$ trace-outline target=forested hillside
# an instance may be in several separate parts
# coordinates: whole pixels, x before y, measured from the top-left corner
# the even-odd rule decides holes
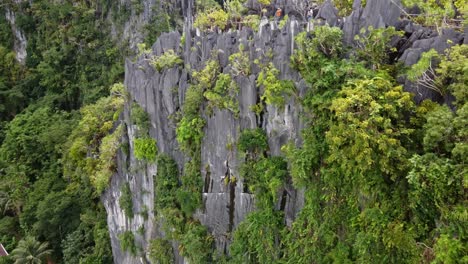
[[[459,0],[422,1],[344,0],[328,1],[276,0],[154,0],[20,1],[4,0],[0,6],[0,241],[11,256],[0,258],[1,263],[109,263],[468,263],[468,163],[468,23],[468,4]]]

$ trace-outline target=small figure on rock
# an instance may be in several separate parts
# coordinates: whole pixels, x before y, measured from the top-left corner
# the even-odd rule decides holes
[[[275,13],[275,17],[277,21],[279,21],[282,15],[282,10],[281,8],[277,8],[277,11]]]
[[[313,18],[313,14],[314,16],[313,11],[313,10],[314,9],[310,8],[307,13],[307,21],[310,22]]]

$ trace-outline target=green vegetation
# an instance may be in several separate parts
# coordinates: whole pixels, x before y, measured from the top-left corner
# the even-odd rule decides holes
[[[285,103],[285,96],[292,95],[295,91],[295,87],[293,82],[288,80],[278,80],[279,71],[274,67],[273,63],[270,62],[267,66],[263,68],[259,75],[257,79],[257,87],[263,87],[263,94],[260,99],[269,105],[273,105],[279,107],[284,107]]]
[[[279,23],[278,25],[279,29],[283,29],[286,25],[289,19],[289,16],[287,15],[285,15]]]
[[[211,9],[211,10],[204,12],[198,14],[196,18],[194,23],[194,27],[201,29],[199,30],[205,31],[209,29],[212,30],[215,28],[220,28],[218,29],[223,30],[226,28],[229,16],[224,10],[220,9]]]
[[[213,89],[207,90],[204,93],[204,97],[208,100],[209,104],[208,107],[212,108],[216,107],[220,109],[226,109],[230,111],[235,115],[238,115],[239,111],[239,107],[237,99],[239,88],[236,83],[232,80],[231,76],[227,74],[221,73],[219,75],[215,85],[214,85]]]
[[[186,225],[186,232],[181,239],[182,246],[180,250],[181,255],[187,257],[191,263],[205,263],[210,262],[212,252],[214,251],[212,246],[213,240],[212,236],[208,235],[207,228],[198,222],[188,222]]]
[[[231,64],[231,71],[234,76],[242,75],[247,76],[251,75],[251,71],[249,55],[245,50],[244,44],[240,44],[239,47],[239,52],[233,54],[229,56],[229,60]]]
[[[129,218],[133,218],[134,215],[133,210],[133,202],[132,195],[129,183],[126,183],[122,185],[120,189],[121,193],[119,200],[119,204],[120,208],[124,211],[125,215]]]
[[[161,70],[172,68],[178,65],[179,65],[183,64],[183,60],[174,52],[175,51],[171,49],[166,51],[160,56],[156,56],[152,58],[151,57],[150,64],[159,72],[163,71]]]
[[[163,154],[158,157],[157,164],[158,171],[157,172],[157,176],[154,181],[155,187],[155,211],[166,209],[165,208],[176,208],[176,192],[179,185],[178,178],[179,173],[177,165],[173,159],[166,155]]]
[[[433,0],[423,2],[414,0],[403,0],[402,4],[407,7],[418,6],[421,10],[420,14],[413,18],[412,19],[416,22],[427,26],[434,27],[438,29],[443,28],[450,27],[451,23],[455,23],[454,19],[461,19],[466,25],[467,19],[466,15],[468,11],[468,6],[465,1],[461,0],[441,0],[437,1]]]
[[[238,143],[238,149],[243,153],[255,156],[262,155],[264,151],[268,150],[268,145],[266,133],[260,128],[254,129],[247,129],[243,130],[239,138]]]
[[[268,145],[266,134],[261,128],[253,129],[243,130],[240,136],[238,144],[238,149],[245,155],[245,161],[240,170],[240,174],[248,188],[255,196],[257,210],[249,214],[246,218],[236,229],[233,234],[233,242],[230,247],[231,257],[231,263],[274,263],[280,261],[279,241],[282,228],[282,213],[273,209],[277,200],[280,188],[282,187],[288,174],[286,161],[281,157],[267,157],[266,152]]]
[[[179,122],[176,132],[177,132],[177,140],[180,145],[182,150],[187,151],[192,151],[192,149],[196,149],[196,150],[200,149],[201,141],[203,137],[203,128],[206,122],[201,118],[194,118],[190,120],[185,117]]]
[[[397,85],[390,69],[388,58],[376,54],[387,49],[388,37],[396,33],[392,29],[373,31],[367,36],[368,40],[356,39],[362,43],[372,39],[376,46],[362,45],[354,61],[343,59],[343,48],[340,41],[341,33],[338,29],[323,27],[316,30],[312,38],[299,34],[296,41],[299,46],[292,58],[293,64],[309,83],[310,89],[302,101],[306,125],[303,131],[303,143],[299,148],[291,144],[282,147],[289,165],[280,157],[268,157],[266,136],[260,129],[242,131],[238,145],[245,158],[239,174],[255,197],[257,210],[249,214],[234,232],[229,261],[233,263],[330,263],[373,263],[377,262],[398,263],[403,260],[407,263],[431,262],[438,263],[456,263],[466,258],[466,228],[463,224],[466,215],[464,190],[466,186],[466,136],[466,91],[462,87],[467,84],[465,63],[468,57],[465,45],[455,46],[441,56],[433,52],[426,54],[411,73],[418,78],[430,68],[432,77],[426,80],[436,84],[442,92],[456,95],[455,110],[428,101],[416,106],[412,100],[412,96]],[[274,210],[289,173],[294,185],[305,190],[305,206],[290,227],[284,227],[282,212]]]
[[[117,236],[119,237],[120,244],[121,248],[123,251],[127,251],[131,253],[134,256],[136,256],[138,252],[138,249],[135,243],[134,234],[133,235],[132,231],[126,231]]]
[[[404,72],[387,54],[394,52],[389,45],[393,36],[402,36],[394,28],[366,29],[354,40],[357,48],[350,50],[342,44],[343,34],[339,28],[322,26],[309,33],[298,33],[291,62],[310,87],[294,99],[300,104],[302,137],[282,147],[283,156],[271,156],[267,135],[261,128],[241,130],[237,145],[241,162],[235,169],[240,173],[225,178],[225,188],[231,188],[242,181],[244,189],[255,198],[255,209],[235,228],[231,226],[226,238],[231,243],[228,255],[215,254],[213,235],[193,216],[203,209],[203,171],[209,174],[209,165],[202,163],[201,152],[207,115],[215,108],[230,110],[235,117],[239,114],[237,78],[249,77],[258,70],[257,86],[261,90],[259,104],[252,106],[260,118],[266,103],[282,108],[289,97],[296,94],[292,81],[280,80],[280,72],[271,64],[273,52],[266,50],[262,58],[252,58],[243,44],[229,59],[230,66],[222,69],[217,58],[206,61],[204,67],[195,70],[187,69],[190,85],[183,95],[185,101],[176,116],[176,139],[185,156],[181,167],[172,158],[158,151],[155,139],[150,137],[151,122],[143,108],[131,100],[122,83],[124,56],[128,55],[120,34],[127,20],[144,11],[141,1],[35,1],[4,1],[0,7],[0,158],[0,241],[13,256],[0,259],[1,263],[25,262],[82,263],[105,264],[113,262],[105,209],[99,200],[117,169],[117,155],[120,149],[128,157],[131,141],[136,159],[157,163],[157,174],[154,178],[154,207],[135,212],[129,183],[122,183],[119,204],[128,219],[138,213],[147,221],[154,210],[158,226],[166,236],[151,241],[148,255],[154,263],[173,263],[175,256],[173,245],[178,245],[180,255],[193,263],[467,263],[467,257],[467,126],[468,46],[456,43],[442,55],[430,50],[406,72],[407,77],[425,89],[432,89],[448,100],[448,106],[426,101],[417,106],[398,83],[396,73]],[[248,26],[258,29],[259,17],[248,13],[244,0],[226,0],[223,9],[216,0],[196,0],[196,26],[204,31]],[[418,4],[422,14],[412,19],[438,29],[463,25],[467,6],[464,1],[432,0],[422,1],[404,0],[406,6]],[[145,53],[161,33],[181,26],[178,9],[164,2],[155,1],[152,13],[156,14],[141,33],[150,35],[139,48]],[[28,41],[25,65],[17,63],[13,49],[13,31],[4,16],[7,8],[16,12],[17,26],[24,31]],[[290,183],[304,194],[304,206],[292,222],[285,223],[285,207],[292,194]],[[134,237],[149,232],[142,224],[137,231],[125,231],[118,236],[122,250],[144,256]],[[157,71],[183,66],[177,51],[169,50],[151,61]],[[341,14],[349,14],[353,0],[334,0]],[[130,106],[130,124],[120,122],[124,105]],[[261,0],[261,8],[272,8],[270,0]],[[127,124],[136,137],[126,140]],[[225,147],[233,153],[233,142]],[[251,68],[251,60],[255,59],[255,69]],[[121,46],[110,38],[121,40]]]
[[[51,249],[47,249],[48,245],[47,243],[41,243],[37,241],[34,237],[27,237],[23,240],[19,241],[18,246],[15,250],[12,251],[12,257],[15,263],[41,263],[46,261],[46,257],[52,253]]]
[[[140,160],[145,160],[149,162],[153,162],[156,161],[157,151],[157,147],[156,142],[157,141],[152,138],[147,137],[143,138],[135,138],[134,143],[134,153],[136,158]]]
[[[462,66],[468,63],[468,48],[465,44],[458,46],[453,46],[451,49],[447,50],[445,56],[440,55],[433,49],[427,52],[423,53],[419,61],[410,68],[407,73],[408,79],[415,82],[425,88],[433,90],[442,95],[445,95],[450,92],[461,101],[465,100],[468,96],[465,87],[467,80],[466,74],[467,72],[466,67]],[[438,64],[438,68],[434,66]]]
[[[170,264],[174,262],[174,255],[173,250],[171,244],[167,240],[159,238],[153,240],[152,239],[150,243],[149,250],[148,248],[150,258],[152,262],[153,263],[166,264]]]
[[[149,132],[150,122],[148,113],[137,103],[132,103],[131,108],[131,120],[132,124],[137,126],[138,132],[137,130],[138,135],[136,136],[144,136],[148,135]]]
[[[96,188],[96,194],[101,194],[108,185],[109,180],[116,168],[115,161],[115,157],[120,147],[120,140],[124,126],[120,125],[113,131],[114,123],[123,109],[124,99],[120,94],[114,93],[113,95],[101,99],[95,104],[86,106],[81,109],[82,118],[77,126],[73,131],[70,136],[67,143],[68,151],[65,155],[64,172],[66,176],[78,179],[82,177],[81,173],[85,170],[91,183]],[[122,84],[115,84],[120,89],[124,89]],[[89,156],[90,152],[94,156]]]
[[[396,31],[394,27],[383,28],[379,29],[374,29],[372,26],[367,29],[362,29],[361,34],[355,36],[355,42],[357,47],[356,54],[359,60],[364,61],[369,64],[372,69],[378,69],[380,65],[385,64],[390,64],[390,62],[384,60],[388,59],[388,54],[391,50],[390,45],[391,45],[391,41],[394,37],[403,35],[403,32]]]
[[[269,208],[264,210],[251,212],[237,228],[233,235],[233,241],[230,247],[231,258],[229,263],[279,263],[281,258],[280,256],[281,252],[278,248],[280,247],[279,243],[280,231],[283,227],[282,222],[283,215],[280,213]]]
[[[57,1],[40,0],[32,2],[3,1],[0,7],[0,185],[1,208],[0,221],[2,225],[0,236],[8,252],[23,246],[19,241],[29,241],[31,236],[36,238],[38,245],[48,242],[50,250],[49,259],[55,263],[113,263],[105,212],[97,197],[107,186],[109,178],[115,171],[115,155],[120,146],[120,136],[124,128],[114,122],[122,109],[124,97],[123,85],[111,86],[123,78],[123,57],[127,50],[110,38],[110,25],[107,14],[119,4],[110,4],[103,1]],[[16,12],[16,24],[25,34],[27,41],[25,65],[20,65],[15,59],[11,27],[5,18],[6,8]],[[2,258],[2,263],[13,263],[13,258]]]

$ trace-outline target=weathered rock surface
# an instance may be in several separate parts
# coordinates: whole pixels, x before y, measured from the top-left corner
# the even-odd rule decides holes
[[[152,53],[141,56],[135,61],[126,60],[125,85],[132,98],[148,112],[151,121],[150,136],[156,139],[159,151],[173,157],[181,170],[187,159],[179,149],[175,132],[176,124],[173,118],[183,105],[186,91],[190,84],[190,70],[201,70],[208,59],[218,60],[223,72],[230,73],[229,56],[239,51],[239,44],[243,44],[251,62],[251,75],[232,76],[240,88],[237,99],[239,103],[239,115],[235,116],[230,111],[214,109],[212,113],[203,110],[202,116],[206,121],[201,151],[201,170],[203,178],[203,206],[193,215],[205,226],[214,237],[217,250],[225,253],[230,243],[229,235],[248,213],[255,209],[255,197],[246,191],[243,181],[239,176],[239,170],[242,160],[235,146],[241,130],[259,127],[265,130],[268,136],[269,155],[281,155],[281,146],[291,141],[300,146],[302,124],[300,116],[301,108],[297,100],[307,92],[307,85],[297,72],[290,67],[289,59],[295,47],[294,36],[304,30],[304,23],[291,19],[282,30],[273,22],[263,21],[258,33],[246,27],[239,31],[215,32],[197,35],[191,28],[191,12],[187,12],[186,25],[184,31],[185,43],[181,43],[181,34],[177,32],[163,34],[152,47]],[[138,246],[145,250],[151,239],[163,235],[155,220],[153,211],[154,183],[157,167],[139,163],[133,156],[134,127],[128,125],[126,137],[130,144],[130,155],[119,154],[119,171],[112,179],[111,186],[102,198],[107,211],[115,263],[146,263],[148,256],[141,255],[135,257],[121,251],[117,235],[126,230],[134,231]],[[344,19],[338,17],[336,10],[328,0],[317,12],[316,18],[321,18],[330,25],[343,26],[345,43],[350,44],[361,28],[394,26],[405,32],[405,36],[395,41],[400,60],[408,66],[416,63],[422,53],[432,48],[442,52],[453,43],[462,43],[464,35],[453,31],[444,31],[440,34],[406,21],[399,21],[400,1],[368,0],[365,8],[361,8],[361,0],[355,0],[353,13]],[[287,99],[284,107],[267,106],[261,114],[257,116],[250,107],[258,102],[261,91],[256,85],[256,80],[261,69],[253,62],[257,59],[272,62],[280,72],[280,79],[293,80],[297,95]],[[285,212],[285,224],[290,225],[303,204],[303,192],[288,185],[278,196],[277,208]],[[171,49],[175,50],[184,61],[184,67],[178,66],[158,72],[149,65],[148,60],[151,56],[158,56]],[[127,219],[118,204],[121,185],[129,181],[132,192],[135,217]],[[405,82],[405,88],[416,93],[417,100],[435,96],[426,91],[422,94],[411,83]],[[276,0],[275,4],[295,6],[300,0]],[[123,121],[130,125],[129,108],[127,104]],[[178,245],[174,244],[177,263],[184,263],[184,259],[178,255]],[[249,0],[247,4],[252,10],[259,7],[257,1]],[[236,183],[226,183],[225,177],[236,177]],[[147,209],[149,217],[146,221],[139,213]],[[184,6],[192,7],[191,0],[184,0]],[[145,226],[143,235],[136,233],[141,226]],[[272,56],[265,56],[271,52]]]
[[[197,49],[185,50],[180,48],[180,33],[174,32],[162,35],[152,47],[152,54],[142,56],[135,62],[127,60],[126,67],[125,84],[132,98],[148,112],[151,122],[150,135],[157,140],[159,152],[168,154],[175,159],[181,169],[186,157],[179,151],[175,135],[176,125],[172,119],[183,103],[185,92],[189,84],[188,72],[179,67],[164,70],[160,73],[154,70],[148,63],[149,56],[158,56],[170,49],[177,50],[191,69],[202,69],[206,61],[212,57],[212,51],[218,51],[217,59],[225,72],[229,72],[228,57],[239,50],[239,44],[243,43],[251,61],[252,75],[248,76],[238,75],[234,79],[241,88],[238,97],[240,112],[238,118],[229,111],[216,109],[210,114],[205,111],[203,115],[206,120],[201,152],[202,173],[205,183],[202,208],[195,213],[195,217],[208,228],[215,239],[215,244],[218,250],[225,251],[229,244],[229,233],[245,218],[246,214],[254,209],[254,196],[244,190],[242,179],[238,178],[241,159],[235,145],[241,130],[248,128],[262,127],[268,134],[271,155],[281,155],[280,147],[290,140],[298,141],[301,127],[299,116],[300,108],[295,99],[291,97],[284,108],[268,106],[262,116],[256,116],[250,107],[256,103],[259,96],[259,90],[256,86],[256,79],[260,69],[253,63],[255,58],[267,57],[265,52],[271,50],[273,54],[272,63],[281,71],[280,78],[295,81],[299,96],[305,91],[307,86],[296,71],[289,67],[289,58],[293,49],[293,36],[302,30],[296,22],[290,22],[283,30],[275,29],[274,25],[267,24],[258,34],[247,28],[240,31],[221,34],[215,33],[201,36],[185,37]],[[148,241],[160,233],[150,222],[154,220],[153,203],[154,192],[153,179],[157,169],[154,165],[148,166],[140,164],[131,154],[128,158],[122,153],[119,159],[119,172],[112,179],[111,186],[104,196],[103,201],[108,212],[108,220],[116,263],[143,263],[143,259],[121,252],[117,235],[125,230],[137,231],[140,226],[144,226],[145,234],[137,236],[137,244],[143,248],[148,247]],[[127,219],[118,204],[121,185],[129,181],[133,195],[135,218]],[[288,186],[289,192],[285,202],[286,222],[291,223],[300,207],[302,196]],[[130,144],[130,152],[132,154],[134,133],[132,126],[128,126],[127,133]],[[138,213],[148,208],[149,218],[145,222]],[[237,177],[236,184],[226,184],[224,179],[231,176]],[[123,120],[129,125],[128,106]]]
[[[10,24],[12,31],[14,35],[14,44],[13,49],[16,55],[16,60],[20,63],[24,65],[26,61],[27,53],[26,49],[27,45],[27,41],[26,37],[24,33],[21,29],[17,27],[16,22],[16,14],[13,10],[7,9],[6,8],[6,12],[5,16],[8,21]],[[17,0],[16,2],[18,5],[21,1]]]

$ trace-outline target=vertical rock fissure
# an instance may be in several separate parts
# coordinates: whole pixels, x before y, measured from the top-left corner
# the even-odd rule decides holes
[[[204,193],[209,193],[210,191],[211,176],[210,167],[208,164],[206,167],[206,171],[204,187]]]
[[[227,168],[225,176],[228,180],[229,181],[228,185],[229,191],[229,202],[228,207],[229,213],[229,217],[228,232],[232,232],[232,231],[234,227],[234,223],[235,203],[235,192],[236,182],[235,178],[231,177],[232,176],[230,170],[229,164],[227,160],[226,163]]]

